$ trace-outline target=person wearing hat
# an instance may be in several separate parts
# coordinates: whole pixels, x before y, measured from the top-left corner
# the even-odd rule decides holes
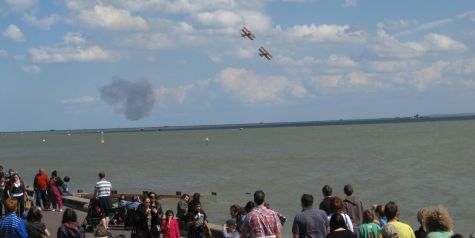
[[[237,225],[235,220],[233,219],[228,219],[224,225],[223,223],[223,231],[222,229],[223,237],[226,238],[239,238],[240,236],[239,232],[236,229]]]

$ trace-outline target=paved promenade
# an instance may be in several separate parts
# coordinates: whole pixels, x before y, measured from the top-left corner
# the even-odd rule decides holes
[[[43,214],[43,218],[42,220],[46,225],[51,235],[51,238],[55,238],[56,236],[57,230],[61,224],[62,218],[63,213],[61,212],[55,211],[57,212],[49,211],[43,211],[42,214]],[[111,231],[113,235],[113,236],[117,236],[121,234],[127,235],[124,237],[130,237],[131,230],[125,230],[122,228],[118,228],[116,229],[112,228]],[[86,213],[81,211],[76,210],[76,212],[78,216],[78,220],[79,224],[82,224],[86,216]],[[92,233],[86,233],[86,237],[89,238],[94,238],[94,234]]]

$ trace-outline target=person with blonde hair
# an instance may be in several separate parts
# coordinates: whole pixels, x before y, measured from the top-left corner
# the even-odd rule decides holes
[[[422,218],[424,230],[428,233],[426,238],[449,238],[453,235],[452,228],[452,219],[449,214],[446,208],[442,206],[436,207],[438,208],[428,210],[427,212],[423,214],[423,220]]]
[[[427,213],[428,209],[424,208],[423,208],[419,210],[417,214],[417,219],[420,225],[419,229],[418,230],[414,232],[416,237],[417,238],[426,238],[427,234],[428,233],[424,230],[422,220],[425,213]]]

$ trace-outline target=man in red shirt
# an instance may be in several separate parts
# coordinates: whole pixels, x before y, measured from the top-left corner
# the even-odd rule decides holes
[[[40,168],[34,179],[34,185],[35,197],[36,205],[37,207],[41,207],[41,202],[43,203],[43,207],[48,209],[49,207],[49,202],[47,196],[47,189],[49,181],[48,176],[45,172],[43,168]]]
[[[254,235],[252,237],[280,238],[282,237],[281,230],[281,223],[277,213],[271,209],[267,209],[264,205],[265,195],[263,191],[259,190],[254,193],[254,200],[256,207],[249,213],[247,215],[242,228],[241,238],[247,238],[249,233]]]

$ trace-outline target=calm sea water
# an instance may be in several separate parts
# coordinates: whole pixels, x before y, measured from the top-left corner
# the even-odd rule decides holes
[[[328,184],[332,186],[336,195],[343,196],[343,186],[347,183],[353,183],[357,195],[361,197],[367,207],[393,200],[399,204],[402,220],[417,228],[416,213],[418,209],[442,204],[447,207],[454,220],[454,231],[467,235],[474,230],[475,212],[475,121],[449,121],[416,123],[274,128],[256,129],[159,132],[113,133],[103,135],[106,143],[100,144],[100,134],[74,134],[70,135],[49,133],[0,133],[0,162],[6,169],[13,168],[20,172],[27,184],[32,184],[34,175],[40,166],[48,171],[57,170],[61,176],[69,175],[72,179],[70,185],[72,190],[81,189],[91,192],[99,170],[104,170],[113,187],[121,192],[138,192],[150,190],[165,194],[173,194],[177,191],[210,193],[215,191],[217,195],[204,198],[204,206],[212,223],[223,223],[228,217],[228,207],[235,203],[244,205],[252,196],[254,190],[263,189],[272,208],[287,216],[288,221],[284,228],[285,237],[290,237],[293,217],[300,209],[300,197],[304,192],[313,194],[318,205],[322,197],[320,191],[323,185]],[[172,204],[168,208],[175,210],[176,206]],[[205,138],[209,138],[209,145],[205,144]]]

